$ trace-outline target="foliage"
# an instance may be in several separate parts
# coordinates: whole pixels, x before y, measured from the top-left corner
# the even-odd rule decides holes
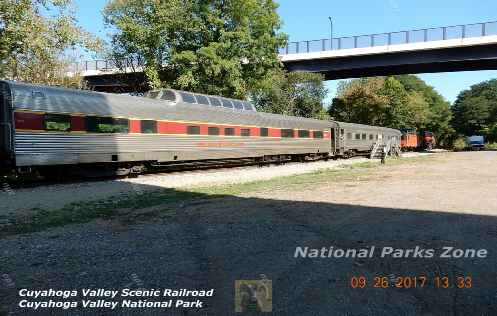
[[[393,77],[375,77],[373,78],[363,78],[340,83],[338,91],[338,96],[334,99],[329,111],[330,115],[338,120],[397,128],[406,128],[419,127],[425,124],[428,106],[421,94],[414,92],[409,94],[401,83]]]
[[[269,77],[260,84],[260,88],[251,94],[251,98],[259,111],[295,116],[322,119],[328,119],[328,116],[323,106],[323,100],[328,92],[323,83],[323,77],[321,74],[305,72],[292,72],[288,73],[278,70],[271,73]]]
[[[467,145],[465,137],[459,136],[453,143],[453,150],[457,151],[461,151],[465,149]]]
[[[277,5],[273,0],[168,0],[161,1],[149,0],[113,0],[106,6],[104,13],[106,24],[114,30],[112,37],[112,55],[115,59],[130,58],[144,66],[149,87],[154,89],[164,86],[211,94],[242,98],[250,91],[258,87],[261,81],[267,79],[271,71],[280,67],[277,51],[286,41],[286,36],[278,31],[282,23],[276,11]]]
[[[337,95],[329,109],[329,114],[337,120],[398,128],[409,128],[426,129],[434,132],[440,144],[447,146],[452,138],[453,131],[450,125],[450,110],[449,103],[431,87],[414,75],[403,75],[401,76],[364,78],[340,82]]]
[[[19,80],[52,85],[81,86],[81,79],[78,75],[70,78],[66,75],[69,63],[73,61],[67,56],[68,49],[80,47],[95,51],[101,46],[100,41],[94,38],[82,29],[76,25],[76,21],[72,12],[70,0],[0,0],[0,77],[15,80]]]
[[[449,102],[448,102],[432,87],[428,85],[418,77],[414,75],[400,75],[394,77],[400,81],[408,93],[416,92],[421,93],[428,105],[427,115],[424,121],[426,123],[418,127],[434,132],[437,139],[438,144],[444,147],[450,147],[456,136],[455,132],[451,125],[451,121],[452,115]]]
[[[497,141],[497,78],[489,81],[484,82],[471,86],[470,89],[463,91],[459,94],[452,108],[453,116],[452,123],[457,132],[466,135],[484,135],[490,141]]]
[[[497,150],[497,143],[495,142],[491,143],[487,143],[485,146],[486,149],[489,150]]]

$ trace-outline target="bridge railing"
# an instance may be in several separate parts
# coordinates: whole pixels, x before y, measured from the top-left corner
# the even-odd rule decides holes
[[[289,42],[286,46],[279,49],[281,55],[327,51],[356,48],[362,48],[391,45],[436,41],[486,36],[493,35],[497,35],[497,21],[488,22],[460,25],[421,29],[384,33],[361,35],[355,36],[323,39],[294,42]]]
[[[112,72],[118,69],[134,69],[142,67],[142,63],[137,60],[125,59],[118,60],[108,59],[97,59],[95,60],[87,60],[80,62],[75,63],[71,65],[69,71],[73,72],[90,71],[99,71],[103,72],[107,71]]]

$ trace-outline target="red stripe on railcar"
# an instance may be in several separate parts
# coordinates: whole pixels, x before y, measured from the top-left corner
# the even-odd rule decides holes
[[[268,128],[268,136],[271,137],[281,137],[281,131],[280,129],[272,128]]]
[[[235,127],[233,127],[235,131],[235,136],[241,136],[241,127],[237,126]]]
[[[71,116],[71,131],[82,132],[86,131],[85,122],[85,118],[81,116]]]
[[[195,126],[199,126],[200,128],[200,135],[208,135],[208,129],[209,125],[207,124],[191,124],[189,125]]]
[[[44,115],[42,114],[33,113],[25,112],[15,112],[14,115],[15,128],[17,129],[36,130],[44,130],[43,121],[44,123]]]
[[[139,120],[129,120],[129,129],[130,133],[141,133],[141,121]]]
[[[172,122],[164,122],[160,121],[159,123],[158,121],[158,133],[163,134],[186,134],[186,126],[188,126],[184,123]],[[192,125],[194,124],[189,124]]]
[[[260,128],[252,127],[250,129],[250,135],[252,136],[256,136],[256,137],[260,136]]]

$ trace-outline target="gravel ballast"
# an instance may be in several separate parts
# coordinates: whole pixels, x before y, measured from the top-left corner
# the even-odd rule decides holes
[[[136,178],[117,179],[76,183],[37,186],[33,188],[7,189],[0,190],[0,216],[29,210],[35,208],[45,209],[50,208],[59,208],[70,203],[96,201],[113,197],[117,197],[135,192],[147,192],[164,188],[183,188],[190,187],[240,183],[272,179],[277,177],[294,175],[313,172],[318,170],[338,168],[349,165],[370,161],[379,162],[378,160],[371,160],[364,158],[355,158],[357,159],[320,161],[301,163],[291,163],[280,165],[272,165],[261,167],[256,166],[211,170],[191,171],[143,175]]]

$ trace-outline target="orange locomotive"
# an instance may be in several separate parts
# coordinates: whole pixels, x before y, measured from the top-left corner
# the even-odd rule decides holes
[[[418,150],[429,150],[433,149],[436,143],[434,134],[431,132],[422,130],[418,131],[415,129],[405,129],[402,130],[401,143],[401,148],[403,151]]]

